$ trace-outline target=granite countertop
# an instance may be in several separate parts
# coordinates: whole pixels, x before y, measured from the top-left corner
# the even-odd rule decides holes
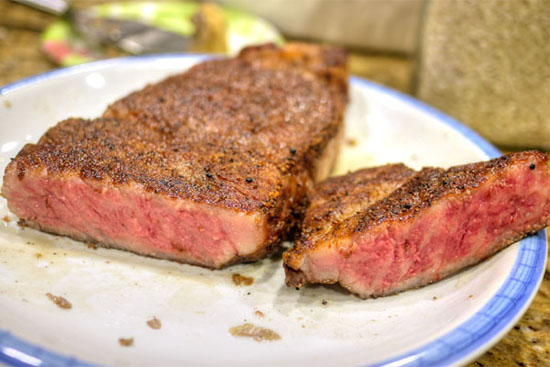
[[[31,75],[47,71],[56,67],[45,58],[40,49],[40,33],[55,17],[9,1],[0,1],[0,62],[0,86]],[[547,264],[542,284],[532,304],[520,320],[502,340],[467,366],[550,366],[550,264]],[[353,74],[368,78],[410,94],[412,87],[413,61],[405,57],[351,53],[350,67]],[[91,0],[73,1],[77,6],[92,3]]]

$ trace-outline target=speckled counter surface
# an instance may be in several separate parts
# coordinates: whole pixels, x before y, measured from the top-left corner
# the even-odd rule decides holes
[[[40,50],[40,32],[56,18],[34,10],[5,0],[0,0],[0,86],[31,75],[53,69],[55,66],[45,59]],[[542,284],[533,302],[523,317],[502,340],[467,366],[550,366],[550,264],[547,264]],[[351,72],[405,92],[410,92],[413,67],[411,59],[391,56],[351,54],[350,62]],[[77,5],[94,3],[90,0],[85,1],[76,1]]]

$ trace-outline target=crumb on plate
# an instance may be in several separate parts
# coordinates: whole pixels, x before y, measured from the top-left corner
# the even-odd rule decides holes
[[[153,318],[147,321],[147,325],[151,328],[156,330],[160,329],[162,325],[159,319],[157,319],[154,315]]]
[[[243,337],[248,337],[258,342],[265,341],[272,341],[281,339],[280,335],[273,330],[251,324],[252,323],[245,323],[245,324],[229,328],[229,332],[232,336]]]
[[[252,285],[254,281],[254,278],[241,275],[237,273],[233,273],[235,274],[232,274],[232,280],[235,285],[240,286],[242,285],[247,286]]]
[[[128,347],[133,346],[134,342],[134,338],[133,337],[131,338],[119,338],[119,343],[121,346]]]
[[[54,295],[50,293],[46,293],[46,296],[59,307],[63,309],[71,309],[72,307],[72,305],[68,300],[61,296],[54,296]]]

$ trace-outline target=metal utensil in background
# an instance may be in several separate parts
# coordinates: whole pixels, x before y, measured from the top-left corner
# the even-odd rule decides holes
[[[177,33],[167,31],[138,21],[98,17],[92,12],[84,10],[71,10],[68,13],[68,17],[75,28],[83,38],[90,42],[98,44],[115,44],[124,51],[134,54],[160,53],[167,52],[182,52],[188,50],[190,43],[190,39]]]
[[[68,2],[64,0],[12,0],[41,10],[58,15],[65,15],[85,42],[93,48],[103,44],[115,44],[124,51],[134,54],[171,52],[183,52],[188,50],[190,43],[190,39],[179,34],[161,29],[138,21],[100,17],[91,10],[77,10],[70,7]]]
[[[57,15],[61,15],[65,13],[68,9],[69,5],[68,1],[62,0],[11,0],[16,2],[36,8],[43,11]]]

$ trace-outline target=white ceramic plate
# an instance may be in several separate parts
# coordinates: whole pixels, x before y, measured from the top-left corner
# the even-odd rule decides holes
[[[299,291],[285,287],[281,259],[268,259],[254,264],[234,266],[220,272],[143,257],[116,250],[92,249],[81,243],[16,226],[17,218],[7,210],[5,200],[1,198],[0,206],[0,275],[0,361],[8,364],[72,366],[86,363],[108,365],[359,365],[444,365],[465,363],[495,343],[517,320],[528,306],[540,282],[546,258],[546,242],[544,231],[512,246],[479,265],[448,279],[426,287],[383,298],[362,300],[332,287],[307,287]],[[471,131],[432,108],[391,90],[356,78],[351,78],[351,101],[346,123],[348,142],[339,161],[338,172],[389,162],[403,162],[416,168],[426,165],[446,166],[481,160],[499,155],[498,151]],[[147,84],[183,70],[199,60],[201,56],[167,55],[110,60],[52,72],[13,84],[0,90],[0,170],[28,142],[35,142],[48,127],[69,116],[97,117],[111,101]],[[271,329],[281,336],[279,341],[263,342],[231,336],[227,329],[247,322]],[[74,305],[70,310],[60,309],[45,296],[46,292],[65,297]],[[254,285],[237,287],[231,279],[233,272],[254,277]],[[162,322],[162,329],[152,330],[145,322],[155,316]],[[134,346],[122,347],[119,338],[134,338]]]

